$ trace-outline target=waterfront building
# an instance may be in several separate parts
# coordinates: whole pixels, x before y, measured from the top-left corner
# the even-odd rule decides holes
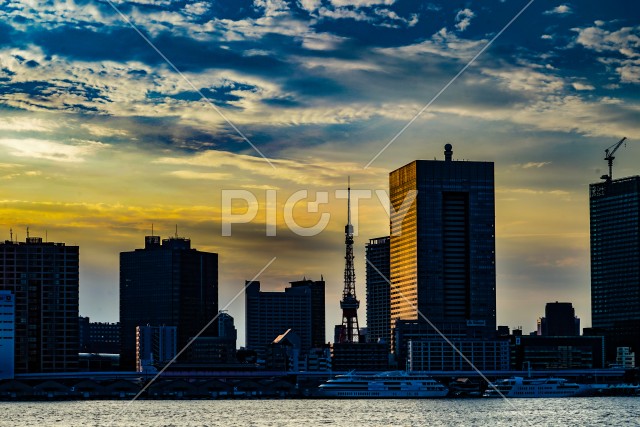
[[[9,291],[4,290],[0,292],[0,380],[5,379],[12,379],[14,376],[14,361],[15,357],[14,353],[15,333],[15,303],[13,294]]]
[[[545,316],[538,319],[538,327],[537,334],[544,336],[580,336],[580,319],[575,316],[575,311],[571,303],[567,302],[556,302],[554,303],[547,303],[545,307]]]
[[[508,340],[485,340],[459,339],[448,342],[443,339],[409,340],[407,354],[407,366],[410,371],[475,371],[474,367],[481,371],[487,371],[508,370],[510,365],[510,348]],[[462,357],[459,352],[463,353],[467,361]]]
[[[121,356],[120,365],[123,370],[134,370],[136,363],[136,327],[147,325],[162,326],[175,326],[177,330],[177,347],[182,348],[205,327],[218,312],[218,254],[200,251],[192,248],[188,238],[176,237],[160,240],[159,236],[146,236],[144,249],[120,253],[120,292]],[[200,336],[205,337],[216,337],[218,330],[215,321]]]
[[[635,353],[631,351],[630,347],[618,347],[617,350],[616,365],[625,369],[631,369],[635,367]]]
[[[453,161],[452,145],[446,144],[445,149],[445,161],[416,160],[390,173],[389,180],[391,208],[390,265],[391,288],[390,295],[391,327],[402,321],[424,323],[423,315],[450,338],[489,339],[495,337],[496,325],[495,217],[494,168],[493,162]],[[434,334],[433,328],[426,324],[422,328],[426,334]],[[413,195],[416,199],[408,206]]]
[[[119,354],[120,350],[120,326],[119,322],[115,323],[105,322],[91,322],[89,317],[85,317],[79,316],[80,351],[86,353],[96,353]]]
[[[284,292],[262,291],[258,280],[252,282],[246,282],[245,290],[246,344],[247,348],[255,350],[263,354],[267,346],[273,342],[275,338],[290,329],[300,340],[300,347],[302,352],[307,352],[312,346],[312,337],[319,333],[314,334],[314,328],[321,328],[324,332],[324,324],[313,323],[313,300],[314,290],[313,286],[298,285],[285,288]],[[324,291],[324,281],[322,282],[322,290]],[[324,292],[321,299],[324,303]]]
[[[511,369],[522,370],[530,368],[534,370],[557,369],[592,369],[605,367],[604,337],[595,336],[567,336],[569,337],[528,335],[517,336],[513,335],[511,339]]]
[[[390,330],[391,330],[390,319],[390,236],[371,239],[365,248],[366,260],[366,296],[367,342],[380,342],[390,343]]]
[[[177,327],[173,326],[146,326],[136,326],[136,371],[141,372],[154,371],[161,368],[175,357],[178,351],[177,346]]]
[[[315,348],[321,347],[326,344],[325,307],[325,283],[322,276],[320,281],[315,281],[304,278],[303,280],[290,282],[290,286],[293,288],[302,287],[307,287],[311,289],[311,319],[312,327],[311,346]]]
[[[15,339],[14,358],[16,374],[35,373],[49,373],[77,371],[78,367],[79,339],[78,321],[79,287],[79,246],[67,246],[63,243],[44,242],[41,237],[27,237],[25,242],[6,241],[0,244],[0,291],[10,291],[15,301]]]
[[[331,344],[331,358],[332,370],[338,372],[343,372],[355,370],[358,371],[385,371],[389,369],[389,352],[387,343],[357,342],[339,342]]]
[[[591,277],[592,327],[603,330],[606,338],[607,361],[615,362],[618,347],[629,347],[634,352],[640,352],[640,183],[640,175],[613,180],[608,179],[603,182],[590,184]]]

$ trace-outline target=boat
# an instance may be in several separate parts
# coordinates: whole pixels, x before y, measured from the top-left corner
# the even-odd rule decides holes
[[[511,378],[499,380],[489,385],[483,396],[488,397],[526,398],[551,398],[581,396],[587,394],[592,390],[590,385],[574,383],[562,378],[533,378],[513,377]]]
[[[400,371],[390,371],[374,374],[357,374],[353,372],[342,375],[338,375],[319,386],[317,396],[321,397],[342,398],[434,398],[445,397],[448,393],[448,388],[429,376],[424,374]]]

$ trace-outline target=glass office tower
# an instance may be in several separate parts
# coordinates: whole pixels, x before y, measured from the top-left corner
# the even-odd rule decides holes
[[[607,360],[615,361],[617,347],[631,347],[636,353],[640,352],[640,175],[590,185],[591,269],[592,322],[593,328],[604,330]]]
[[[452,337],[485,339],[495,334],[496,308],[494,166],[493,162],[452,161],[452,146],[446,144],[444,161],[416,160],[390,173],[391,226],[390,255],[391,295],[391,315],[392,329],[396,320],[424,322],[420,312],[445,334]],[[437,336],[432,328],[421,328],[426,336]],[[417,195],[411,206],[406,209],[411,197],[417,190]]]

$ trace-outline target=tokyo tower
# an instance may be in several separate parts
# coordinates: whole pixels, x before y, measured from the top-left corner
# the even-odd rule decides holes
[[[356,299],[355,282],[354,258],[353,251],[353,227],[351,223],[350,196],[350,179],[348,186],[348,220],[345,229],[345,244],[346,246],[343,295],[340,305],[342,312],[342,325],[339,342],[344,343],[355,343],[359,342],[359,327],[357,313],[360,302]]]

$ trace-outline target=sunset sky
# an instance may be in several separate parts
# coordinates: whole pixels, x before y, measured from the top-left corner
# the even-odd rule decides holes
[[[616,153],[613,178],[640,174],[640,3],[627,1],[534,1],[368,168],[364,166],[530,2],[523,0],[458,1],[358,0],[66,1],[0,1],[0,169],[1,191],[0,228],[8,240],[10,228],[20,241],[29,234],[81,247],[80,313],[96,321],[118,321],[118,253],[141,247],[152,226],[163,238],[177,234],[191,238],[193,248],[220,253],[220,309],[275,256],[275,260],[259,278],[264,288],[282,290],[288,281],[324,276],[327,283],[327,336],[340,321],[339,302],[342,285],[346,200],[333,197],[350,176],[354,190],[387,190],[389,172],[415,159],[443,159],[443,144],[453,143],[454,159],[495,161],[498,323],[531,331],[549,301],[571,301],[584,326],[590,326],[589,224],[588,186],[606,172],[603,150],[626,136],[629,142]],[[360,202],[356,243],[356,273],[361,325],[365,320],[364,244],[371,238],[388,235],[388,216],[376,196]],[[329,202],[313,214],[302,201],[293,216],[303,226],[313,225],[325,211],[332,214],[327,228],[317,236],[301,237],[287,229],[282,209],[290,194],[307,189],[312,203],[318,190],[330,192]],[[254,222],[233,225],[231,237],[221,234],[221,191],[248,190],[260,201]],[[277,190],[278,236],[266,236],[264,198],[266,189]],[[244,295],[228,307],[244,343]],[[236,202],[237,213],[246,206]]]

